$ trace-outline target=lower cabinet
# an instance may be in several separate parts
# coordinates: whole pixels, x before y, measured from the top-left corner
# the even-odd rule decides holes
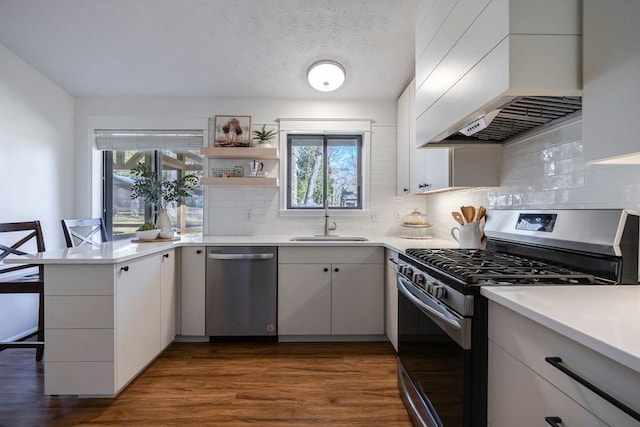
[[[279,249],[278,336],[297,335],[301,336],[326,335],[377,335],[384,334],[384,272],[383,249],[375,247],[307,247],[303,248],[282,247]]]
[[[176,335],[177,291],[175,273],[175,249],[162,253],[161,262],[161,275],[160,279],[161,297],[161,350],[165,349],[168,345],[172,343]]]
[[[118,264],[56,265],[45,265],[47,284],[45,291],[45,395],[115,396],[170,343],[175,335],[175,321],[176,291],[174,249]]]
[[[562,365],[609,395],[639,412],[640,374],[608,358],[497,303],[490,301],[489,310],[488,385],[488,423],[491,427],[556,425],[563,426],[638,426],[640,423],[548,362],[548,358],[560,358]]]
[[[398,349],[398,300],[397,277],[397,262],[398,252],[387,249],[386,253],[385,290],[385,329],[387,337],[394,347],[397,352]]]
[[[180,312],[181,320],[181,327],[180,334],[184,336],[205,336],[205,284],[206,254],[204,246],[185,246],[181,248],[181,308]]]
[[[159,322],[161,313],[161,263],[159,255],[134,261],[116,265],[116,316],[115,320],[116,342],[116,389],[122,388],[159,353],[161,346],[161,323]]]

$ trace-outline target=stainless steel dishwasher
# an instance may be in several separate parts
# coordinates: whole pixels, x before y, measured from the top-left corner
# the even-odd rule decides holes
[[[217,337],[223,339],[231,339],[241,337],[245,339],[277,339],[277,247],[228,247],[207,247],[206,282],[206,316],[205,332],[213,341]]]

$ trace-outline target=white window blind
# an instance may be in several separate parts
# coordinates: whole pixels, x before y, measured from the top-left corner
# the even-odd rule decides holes
[[[196,150],[204,146],[203,130],[95,130],[96,147],[100,150],[136,150],[140,151],[155,150]]]

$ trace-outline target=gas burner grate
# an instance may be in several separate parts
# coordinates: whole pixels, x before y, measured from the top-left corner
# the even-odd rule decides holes
[[[425,265],[448,274],[468,284],[589,284],[596,282],[592,275],[574,271],[565,267],[511,254],[477,249],[407,249],[406,255]]]

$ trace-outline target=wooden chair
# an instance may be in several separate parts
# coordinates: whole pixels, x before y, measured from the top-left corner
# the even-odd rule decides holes
[[[94,218],[90,219],[63,219],[61,222],[66,242],[68,248],[86,245],[99,246],[100,243],[108,241],[105,225],[102,218]]]
[[[9,342],[0,342],[0,351],[9,348],[36,348],[36,360],[41,362],[44,351],[44,269],[42,265],[24,264],[8,264],[0,263],[0,294],[19,294],[36,293],[39,297],[38,324],[37,330],[17,341]],[[45,251],[45,245],[39,220],[30,222],[0,223],[0,262],[10,254],[23,255],[30,253]],[[24,341],[36,335],[38,341]]]

